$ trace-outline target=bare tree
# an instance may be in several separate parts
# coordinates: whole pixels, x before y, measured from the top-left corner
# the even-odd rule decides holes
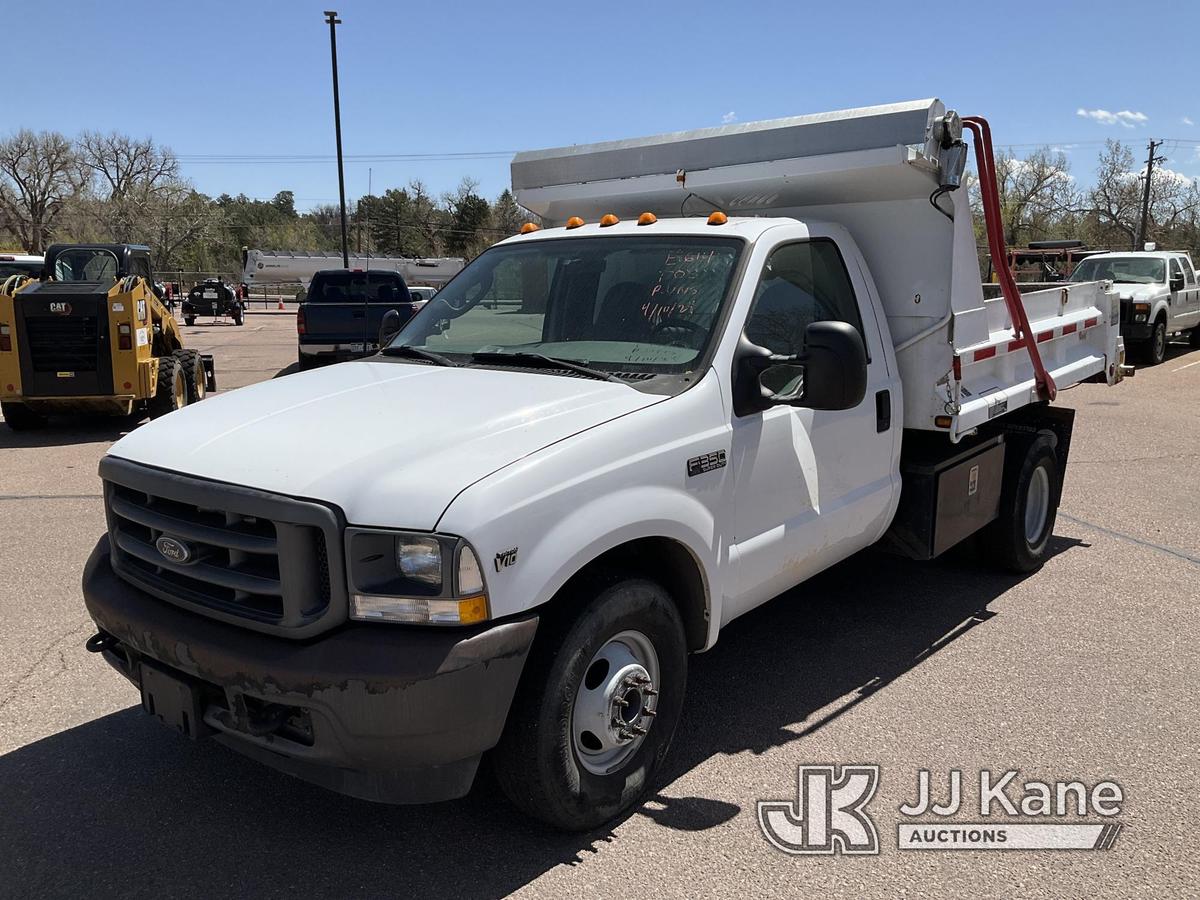
[[[56,132],[34,132],[24,129],[0,143],[0,219],[5,227],[18,237],[28,253],[41,254],[52,234],[65,202],[80,190],[83,178],[79,161],[68,139]]]
[[[1105,149],[1100,155],[1096,182],[1087,195],[1087,206],[1100,246],[1121,244],[1132,247],[1137,240],[1142,189],[1136,176],[1134,157],[1129,147],[1111,139],[1106,142]]]
[[[1043,146],[1022,160],[1009,153],[1003,153],[996,159],[996,170],[1006,246],[1015,246],[1024,241],[1046,237],[1054,228],[1055,223],[1077,205],[1077,194],[1065,154]]]

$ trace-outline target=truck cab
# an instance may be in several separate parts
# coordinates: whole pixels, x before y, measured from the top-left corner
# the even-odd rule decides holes
[[[1100,281],[1022,295],[1007,281],[1000,299],[984,300],[967,192],[960,190],[970,126],[980,171],[989,171],[990,134],[983,119],[961,119],[936,99],[518,155],[511,169],[519,203],[542,218],[478,256],[369,358],[228,393],[121,439],[100,463],[109,526],[84,569],[83,597],[99,630],[88,644],[141,690],[144,708],[179,732],[213,738],[270,765],[344,793],[392,803],[461,797],[489,752],[504,792],[519,808],[562,829],[590,829],[632,807],[654,782],[683,708],[688,654],[709,650],[735,618],[873,543],[926,560],[978,533],[995,565],[1028,574],[1045,561],[1069,454],[1073,412],[1052,405],[1056,390],[1087,380],[1116,385],[1125,373],[1115,290]],[[983,181],[990,239],[1000,259],[996,186]]]
[[[1200,347],[1200,284],[1189,253],[1182,251],[1143,251],[1139,252],[1112,252],[1092,255],[1078,265],[1071,277],[1072,282],[1111,281],[1119,291],[1121,307],[1121,329],[1128,345],[1148,365],[1159,365],[1165,358],[1168,341],[1173,336],[1186,333],[1193,347]]]

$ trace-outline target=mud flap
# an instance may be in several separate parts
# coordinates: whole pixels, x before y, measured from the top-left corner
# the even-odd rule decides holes
[[[206,386],[206,391],[217,391],[217,386],[214,359],[211,354],[201,354],[201,360],[205,376]]]

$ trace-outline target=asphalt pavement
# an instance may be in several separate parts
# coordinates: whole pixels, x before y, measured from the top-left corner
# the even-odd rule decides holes
[[[109,444],[135,424],[125,420],[65,421],[31,434],[0,433],[0,896],[188,897],[563,896],[717,896],[1195,897],[1200,883],[1200,766],[1197,751],[1200,677],[1200,352],[1175,344],[1166,363],[1112,388],[1080,385],[1058,401],[1078,410],[1071,462],[1049,563],[1026,579],[984,571],[968,551],[932,564],[916,564],[867,551],[732,624],[715,649],[692,660],[685,712],[665,775],[649,802],[608,829],[580,836],[552,833],[515,814],[486,775],[466,799],[428,807],[388,807],[347,799],[271,771],[212,743],[190,743],[141,714],[135,691],[82,644],[93,632],[78,587],[84,559],[105,528],[96,463]],[[979,770],[1020,770],[1017,780],[1118,782],[1121,832],[1111,850],[1071,851],[899,850],[900,805],[914,798],[918,769],[930,770],[940,791],[951,769],[963,772],[965,808],[976,803]],[[877,764],[881,780],[868,808],[879,829],[878,855],[788,855],[766,842],[758,824],[757,801],[796,799],[798,764]],[[215,354],[221,390],[233,389],[294,369],[295,341],[291,315],[251,314],[243,327],[202,323],[184,330],[190,346]]]

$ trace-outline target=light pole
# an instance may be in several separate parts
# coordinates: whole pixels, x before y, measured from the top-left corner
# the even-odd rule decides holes
[[[339,189],[342,257],[344,268],[349,269],[347,228],[344,178],[342,142],[340,123],[340,107],[336,39],[336,25],[341,23],[336,11],[324,11],[330,32],[334,109]]]

